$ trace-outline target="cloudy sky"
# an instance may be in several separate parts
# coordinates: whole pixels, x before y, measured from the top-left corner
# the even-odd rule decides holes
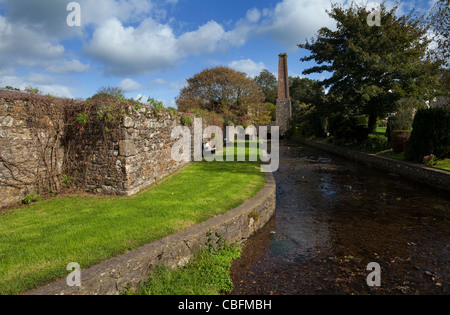
[[[277,74],[278,54],[287,52],[290,75],[299,76],[310,64],[301,63],[299,59],[307,52],[300,50],[297,45],[314,36],[319,28],[325,26],[332,28],[335,24],[324,11],[332,6],[330,0],[97,0],[78,0],[81,14],[81,26],[68,26],[67,17],[73,12],[66,9],[71,0],[0,0],[0,87],[11,86],[23,89],[27,86],[37,87],[45,93],[72,98],[86,98],[92,96],[102,86],[118,86],[126,92],[126,96],[135,98],[140,95],[150,96],[165,102],[166,106],[175,106],[174,100],[188,78],[208,67],[223,65],[245,72],[250,76],[256,76],[263,68]],[[412,0],[402,2],[401,10],[413,6],[428,9],[433,1],[417,1]],[[320,75],[309,77],[320,79]]]

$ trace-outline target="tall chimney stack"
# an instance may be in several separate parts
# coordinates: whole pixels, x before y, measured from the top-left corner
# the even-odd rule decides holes
[[[277,117],[276,122],[280,129],[280,135],[285,134],[289,130],[290,126],[290,121],[292,117],[291,100],[290,101],[289,86],[288,72],[287,61],[287,54],[279,54],[278,84],[278,97],[276,106],[277,110],[276,111]]]

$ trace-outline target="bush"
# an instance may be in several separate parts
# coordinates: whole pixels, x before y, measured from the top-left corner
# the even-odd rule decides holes
[[[148,104],[154,108],[157,112],[160,112],[165,109],[164,104],[162,101],[159,101],[153,98],[149,97],[147,101],[147,105]]]
[[[427,166],[432,166],[436,165],[437,161],[436,155],[435,157],[433,154],[432,154],[425,156],[423,159],[423,163]]]
[[[377,122],[377,127],[387,127],[387,119],[378,119]]]
[[[41,199],[41,195],[37,194],[38,195],[32,194],[28,194],[22,199],[22,203],[25,204],[30,204],[30,203],[39,201]]]
[[[387,124],[387,128],[392,132],[392,131],[401,130],[411,130],[413,120],[412,117],[406,115],[398,114],[397,115],[389,117]]]
[[[424,156],[432,154],[436,155],[439,158],[444,158],[449,155],[450,151],[450,109],[442,108],[431,108],[429,109],[419,109],[416,115],[412,126],[413,128],[410,139],[410,151],[408,155],[408,159],[413,159],[419,162],[423,162]]]
[[[329,130],[330,132],[338,142],[353,142],[360,143],[364,141],[367,137],[369,132],[367,126],[368,121],[367,117],[363,115],[355,116],[348,116],[339,114],[332,116],[329,120]]]
[[[264,105],[266,106],[266,110],[270,112],[271,121],[276,121],[276,105],[275,105],[272,103],[268,102]]]
[[[369,134],[365,141],[361,144],[361,148],[370,152],[379,152],[385,150],[389,148],[388,140],[386,136],[382,135],[373,134]]]
[[[396,131],[411,131],[414,117],[415,110],[426,108],[426,106],[424,102],[420,100],[411,98],[401,98],[396,104],[397,112],[395,116],[392,116],[388,119],[386,132],[390,143],[392,135],[392,133]]]
[[[181,117],[181,121],[180,121],[183,126],[192,126],[193,123],[192,118],[186,115],[184,115]]]
[[[395,153],[400,153],[406,151],[405,148],[406,144],[407,144],[411,134],[412,133],[408,130],[396,130],[391,132],[391,136],[390,141],[392,148],[393,149]]]
[[[107,87],[102,87],[98,89],[96,94],[91,98],[94,99],[106,99],[113,98],[120,101],[125,101],[124,91],[121,89],[117,87],[105,86]]]

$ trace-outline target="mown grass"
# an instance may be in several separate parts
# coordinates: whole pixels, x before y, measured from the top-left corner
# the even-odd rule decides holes
[[[131,197],[89,197],[75,196],[53,199],[0,213],[0,294],[18,294],[57,279],[67,276],[66,266],[71,262],[77,262],[82,269],[189,227],[234,208],[255,195],[263,186],[265,182],[264,174],[260,172],[259,163],[227,163],[194,163],[155,187]]]
[[[385,135],[386,133],[387,127],[383,127],[377,126],[376,129],[376,134],[381,135]]]
[[[261,162],[261,153],[259,147],[259,140],[243,140],[239,141],[234,141],[234,148],[233,161],[257,162]],[[223,156],[223,161],[227,161],[228,157],[227,158],[227,153],[230,148],[226,146],[224,146],[222,151],[217,151],[216,156]]]
[[[440,160],[438,160],[436,165],[433,167],[445,170],[450,171],[450,158],[446,159]]]
[[[389,158],[404,161],[408,161],[403,152],[401,153],[394,153],[392,150],[381,154],[382,155]],[[444,170],[450,171],[450,158],[445,159],[439,160],[438,160],[435,165],[431,166],[432,167]]]

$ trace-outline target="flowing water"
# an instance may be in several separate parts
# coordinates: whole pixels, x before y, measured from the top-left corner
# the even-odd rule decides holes
[[[450,194],[407,180],[395,174],[372,169],[317,149],[291,142],[283,142],[280,148],[280,169],[274,174],[277,185],[277,207],[275,217],[260,231],[247,241],[241,258],[235,261],[232,268],[232,275],[235,288],[232,294],[259,294],[263,295],[276,294],[290,295],[303,294],[450,294]],[[371,261],[380,265],[380,286],[368,286],[367,279],[374,269],[366,270]]]

